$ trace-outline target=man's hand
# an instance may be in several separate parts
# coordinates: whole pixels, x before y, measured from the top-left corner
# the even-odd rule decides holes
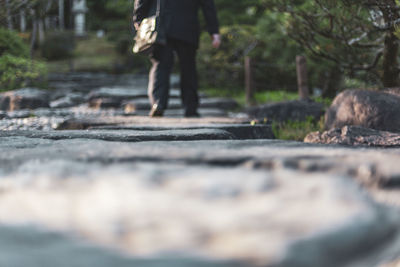
[[[213,34],[212,37],[212,46],[217,49],[220,47],[221,43],[221,38],[220,34]]]
[[[137,32],[139,29],[140,24],[138,22],[137,21],[136,23],[135,21],[134,26]]]

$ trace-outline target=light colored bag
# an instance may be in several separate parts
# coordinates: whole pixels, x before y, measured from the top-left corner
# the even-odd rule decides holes
[[[151,52],[156,44],[165,44],[165,40],[161,37],[160,30],[160,9],[161,11],[160,2],[162,0],[157,0],[157,10],[155,15],[144,19],[140,24],[136,34],[135,39],[134,37],[135,43],[133,49],[133,53],[143,53],[147,54]]]

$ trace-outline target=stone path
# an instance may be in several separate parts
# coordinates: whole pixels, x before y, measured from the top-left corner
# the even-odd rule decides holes
[[[400,266],[400,148],[386,149],[312,144],[274,140],[271,125],[251,125],[246,117],[229,110],[234,105],[217,107],[224,116],[189,119],[174,117],[151,119],[125,110],[128,91],[142,91],[146,80],[139,77],[131,80],[126,78],[84,75],[55,76],[52,84],[58,88],[50,99],[57,93],[58,97],[66,99],[72,94],[80,94],[84,98],[70,107],[55,108],[50,107],[24,111],[4,112],[0,124],[0,218],[0,266],[21,267],[66,266],[70,267],[103,266],[186,267],[207,266],[332,267]],[[90,97],[100,90],[110,102],[119,103],[112,108],[100,106],[90,108]],[[115,89],[99,89],[102,78],[104,84]]]

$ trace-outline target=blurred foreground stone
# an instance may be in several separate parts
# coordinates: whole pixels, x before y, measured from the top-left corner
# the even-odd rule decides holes
[[[0,137],[1,150],[5,152],[0,157],[1,170],[0,189],[0,221],[9,224],[34,223],[54,230],[72,232],[93,242],[120,249],[134,258],[158,259],[164,257],[176,260],[205,258],[210,266],[218,266],[220,260],[234,261],[246,266],[375,266],[381,262],[394,260],[400,252],[399,223],[400,192],[396,180],[400,173],[397,162],[400,158],[400,151],[368,150],[362,151],[333,147],[316,146],[292,142],[270,141],[202,141],[125,143],[86,139],[70,139],[66,137],[59,140],[14,136],[6,137]],[[358,184],[364,185],[371,191],[372,199]],[[397,190],[392,196],[384,194],[384,190]],[[190,261],[184,266],[192,266]]]

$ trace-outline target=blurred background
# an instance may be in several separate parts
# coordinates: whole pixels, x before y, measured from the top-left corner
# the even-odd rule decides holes
[[[396,1],[370,1],[286,0],[282,1],[268,0],[215,0],[219,13],[223,45],[218,51],[211,48],[209,35],[203,31],[198,59],[201,89],[213,95],[236,97],[240,102],[244,102],[244,56],[253,58],[255,100],[262,103],[268,100],[289,100],[297,96],[295,55],[306,55],[308,62],[309,83],[315,96],[330,100],[343,88],[389,87],[398,86],[397,45],[397,28],[395,24],[389,26],[398,9]],[[133,41],[132,16],[133,0],[0,0],[1,7],[0,14],[0,90],[6,90],[23,87],[28,84],[46,87],[46,73],[62,72],[147,73],[149,66],[146,56],[135,55],[131,52]],[[388,2],[384,9],[381,2]]]

